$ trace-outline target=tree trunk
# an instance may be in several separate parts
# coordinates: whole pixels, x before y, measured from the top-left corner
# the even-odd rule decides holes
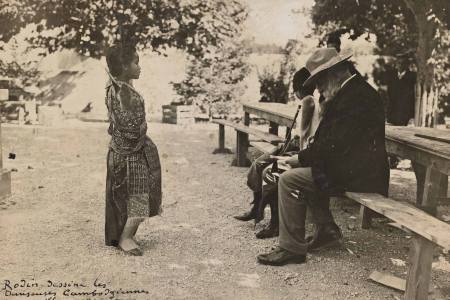
[[[434,37],[435,35],[437,26],[432,20],[428,20],[428,15],[431,9],[431,4],[429,0],[404,0],[409,8],[412,12],[415,18],[418,32],[418,44],[416,53],[417,69],[416,95],[415,106],[415,126],[433,127],[436,125],[436,121],[438,98],[438,92],[434,84],[434,70],[433,65],[428,63],[436,44]]]

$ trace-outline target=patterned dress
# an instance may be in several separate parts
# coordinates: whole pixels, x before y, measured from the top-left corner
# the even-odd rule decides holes
[[[144,101],[142,97],[130,84],[116,80],[111,76],[106,88],[106,103],[110,124],[108,132],[111,136],[107,160],[105,242],[109,246],[117,246],[125,224],[128,218],[135,218],[150,217],[160,214],[161,208],[161,169],[157,147],[146,134],[147,128]]]

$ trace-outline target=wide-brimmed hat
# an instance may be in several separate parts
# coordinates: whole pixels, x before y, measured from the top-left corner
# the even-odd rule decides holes
[[[351,49],[342,50],[339,54],[335,48],[321,48],[316,50],[306,62],[306,67],[311,74],[302,86],[307,86],[313,84],[318,75],[324,71],[329,69],[343,62],[348,60],[352,55]]]

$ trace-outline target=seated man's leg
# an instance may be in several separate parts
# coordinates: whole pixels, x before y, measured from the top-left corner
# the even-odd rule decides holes
[[[264,170],[272,161],[270,159],[270,155],[272,154],[267,153],[260,156],[255,160],[254,161],[250,167],[247,176],[247,185],[252,191],[257,192],[261,192],[262,184],[262,174]]]
[[[306,196],[305,198],[307,205],[311,210],[313,221],[315,224],[315,230],[313,235],[307,238],[308,246],[308,251],[311,252],[321,249],[332,247],[340,244],[342,238],[342,234],[339,228],[334,221],[329,206],[330,199],[329,194],[318,191],[309,193],[308,191],[305,191]]]
[[[264,170],[262,176],[263,180],[262,191],[262,199],[261,204],[258,208],[258,218],[254,221],[258,222],[263,219],[264,211],[267,204],[269,204],[271,212],[271,218],[269,224],[264,228],[260,231],[256,233],[256,237],[261,239],[274,237],[279,235],[278,234],[278,178],[274,176],[271,171],[273,165],[268,165]]]
[[[333,246],[339,244],[342,237],[342,233],[334,220],[329,207],[330,202],[330,198],[328,193],[320,191],[314,183],[311,172],[311,168],[299,168],[288,171],[291,173],[281,176],[279,186],[279,196],[283,203],[279,202],[280,228],[280,247],[293,252],[299,251],[303,252],[306,246],[308,251],[312,251]],[[305,224],[306,214],[305,205],[310,210],[312,218],[316,228],[314,234],[305,241]],[[297,211],[299,218],[295,219],[296,215],[291,215],[292,211]],[[294,191],[298,189],[298,198],[294,198]],[[295,222],[295,220],[303,220],[302,223]],[[289,220],[294,217],[294,222]]]
[[[300,263],[305,262],[306,256],[306,252],[310,249],[310,245],[305,241],[305,223],[307,207],[310,208],[314,222],[318,225],[318,228],[327,228],[333,225],[337,227],[334,222],[329,207],[329,198],[327,194],[320,193],[314,183],[310,168],[296,168],[287,171],[281,175],[278,186],[279,212],[279,248],[272,252],[267,254],[258,256],[258,260],[263,264],[276,265],[282,265],[288,263]],[[324,230],[319,230],[319,235],[315,234],[316,238],[312,240],[312,243],[324,244],[324,242],[329,242],[331,237],[335,239],[336,235],[323,235]]]
[[[307,251],[307,245],[305,241],[305,224],[307,207],[306,194],[304,191],[314,191],[314,186],[310,168],[296,168],[287,171],[281,175],[279,183],[279,211],[280,223],[279,228],[280,232],[279,239],[279,243],[280,247],[293,253],[305,255]]]
[[[269,160],[270,154],[263,154],[254,161],[250,167],[247,176],[247,184],[249,188],[253,191],[253,201],[251,202],[252,206],[251,210],[242,214],[234,217],[237,219],[243,221],[248,221],[256,218],[257,209],[260,204],[262,196],[262,180],[261,176],[264,169],[271,162],[267,160]]]
[[[306,260],[307,245],[304,238],[305,234],[306,203],[299,196],[299,188],[304,187],[309,190],[313,190],[313,185],[310,168],[296,168],[287,171],[281,174],[278,185],[279,217],[279,247],[270,253],[264,254],[258,256],[258,261],[263,264],[272,265],[283,265],[289,263],[304,263]]]

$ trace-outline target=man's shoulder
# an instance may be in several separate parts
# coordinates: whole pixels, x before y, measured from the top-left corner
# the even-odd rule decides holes
[[[354,78],[350,80],[350,81],[343,89],[341,95],[343,98],[354,97],[359,97],[364,96],[364,98],[379,97],[378,93],[373,86],[370,85],[365,79],[360,76],[355,76]]]

